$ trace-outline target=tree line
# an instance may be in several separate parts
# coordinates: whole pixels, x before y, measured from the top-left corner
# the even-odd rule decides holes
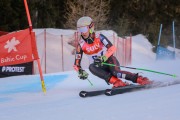
[[[95,30],[109,29],[113,30],[118,33],[119,36],[125,36],[130,34],[135,35],[140,33],[144,35],[156,46],[161,22],[163,24],[162,39],[165,46],[171,44],[172,40],[172,21],[176,22],[175,23],[175,27],[177,46],[180,46],[180,10],[180,1],[176,0],[27,0],[29,7],[33,28],[49,28],[72,29],[76,29],[76,23],[78,19],[82,16],[88,16],[92,17],[95,23]],[[23,29],[28,27],[28,23],[24,6],[23,0],[0,0],[0,31],[6,31],[10,32],[16,30]]]

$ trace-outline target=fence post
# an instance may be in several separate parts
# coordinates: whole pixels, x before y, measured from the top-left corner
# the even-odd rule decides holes
[[[128,58],[127,60],[127,55],[128,49],[127,51],[128,47],[128,40],[129,39],[125,38],[125,64],[127,67],[128,61],[127,62]]]
[[[63,52],[64,54],[63,47],[63,35],[61,35],[61,42],[62,48],[61,46],[62,50],[61,49],[62,53],[61,52],[62,56],[62,70],[64,73],[64,56]]]
[[[133,63],[132,62],[132,35],[130,33],[130,57],[129,64]]]
[[[119,45],[118,45],[119,44],[119,41],[118,40],[116,41],[117,43],[116,57],[119,57],[117,56],[119,52]],[[118,58],[118,59],[120,59]],[[117,38],[118,39],[118,38]]]
[[[123,41],[123,55],[124,53],[123,58],[123,65],[125,65],[125,59],[126,55],[125,46],[125,39],[123,38],[122,37]]]
[[[46,62],[47,58],[46,51],[47,53],[46,46],[46,29],[44,29],[44,50],[45,60],[44,65],[45,63],[45,73],[47,73],[46,68],[47,60]]]
[[[115,35],[113,31],[113,43],[115,47]]]

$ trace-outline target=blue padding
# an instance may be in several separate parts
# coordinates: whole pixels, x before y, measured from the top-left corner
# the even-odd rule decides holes
[[[157,60],[162,59],[171,59],[169,60],[175,59],[175,52],[173,51],[168,50],[168,49],[161,46],[157,46],[156,57]]]
[[[5,84],[0,84],[0,95],[5,94],[21,93],[24,92],[42,92],[40,77],[41,76],[35,75],[37,76],[30,76],[32,75],[23,77],[20,76],[20,77],[13,78],[11,83],[11,80],[7,80],[9,81]],[[69,76],[65,74],[63,75],[45,75],[44,78],[45,83],[47,91],[48,90],[49,90],[53,88],[54,86],[63,81]],[[16,82],[13,81],[14,79]]]

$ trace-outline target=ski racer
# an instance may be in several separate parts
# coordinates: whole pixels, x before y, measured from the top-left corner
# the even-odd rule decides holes
[[[147,77],[143,77],[133,73],[127,71],[123,71],[118,67],[116,66],[120,66],[119,62],[113,54],[116,50],[115,46],[102,34],[98,34],[94,32],[94,24],[93,20],[89,17],[85,16],[80,18],[77,22],[77,29],[80,34],[81,34],[79,42],[76,48],[75,60],[73,68],[77,71],[78,71],[78,76],[79,78],[84,80],[88,78],[88,74],[81,66],[81,61],[83,54],[83,53],[87,55],[90,61],[89,69],[91,73],[100,78],[104,79],[108,84],[112,84],[113,88],[120,87],[128,85],[127,82],[123,82],[120,78],[125,79],[133,82],[134,83],[138,83],[141,85],[145,85],[151,83],[151,82]],[[107,63],[117,65],[115,66],[110,66],[101,64],[103,63]]]

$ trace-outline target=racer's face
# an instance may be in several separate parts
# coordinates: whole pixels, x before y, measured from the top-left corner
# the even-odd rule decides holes
[[[78,28],[78,30],[81,34],[83,37],[83,38],[87,39],[85,38],[88,38],[90,33],[89,34],[89,30],[90,30],[88,26],[85,26]]]

